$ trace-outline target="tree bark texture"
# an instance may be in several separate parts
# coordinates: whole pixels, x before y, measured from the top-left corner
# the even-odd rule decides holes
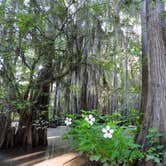
[[[165,32],[164,27],[164,20],[161,15],[161,13],[164,9],[164,3],[163,3],[159,0],[154,1],[150,0],[146,0],[146,6],[147,36],[147,43],[148,51],[147,49],[148,61],[148,92],[147,99],[146,110],[144,115],[143,126],[142,130],[139,136],[139,141],[143,146],[144,151],[148,146],[148,143],[146,138],[149,128],[157,128],[158,132],[163,132],[164,134],[165,135],[161,138],[161,142],[165,145],[166,141],[166,39],[164,33]]]

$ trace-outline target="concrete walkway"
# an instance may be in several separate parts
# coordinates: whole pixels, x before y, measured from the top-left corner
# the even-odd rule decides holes
[[[62,139],[62,136],[67,130],[65,126],[60,126],[56,128],[55,129],[51,128],[48,129],[48,146],[44,148],[36,148],[28,150],[1,150],[0,153],[0,166],[86,166],[85,162],[86,161],[82,158],[76,153],[71,152],[71,151],[69,147],[69,142]]]

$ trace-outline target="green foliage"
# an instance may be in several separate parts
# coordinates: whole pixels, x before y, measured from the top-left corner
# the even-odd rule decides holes
[[[70,128],[68,132],[65,136],[66,139],[72,139],[72,148],[87,156],[91,161],[96,161],[103,164],[109,164],[114,165],[123,164],[131,162],[137,158],[142,158],[143,156],[139,149],[139,145],[135,144],[134,141],[134,137],[130,133],[131,129],[125,126],[120,127],[116,125],[116,122],[111,120],[107,123],[100,124],[99,119],[95,117],[96,118],[96,122],[92,125],[91,125],[83,118],[87,115],[83,115],[82,119],[76,120],[74,121],[71,128]],[[114,130],[114,132],[112,138],[105,138],[103,135],[102,129],[107,125],[111,127],[110,128]],[[99,118],[102,119],[103,117]]]
[[[126,120],[129,122],[127,123],[137,126],[141,125],[140,124],[140,119],[142,115],[142,112],[140,110],[134,109],[130,109],[132,110],[128,111],[128,116],[127,114]]]
[[[33,30],[34,28],[39,27],[45,24],[43,24],[43,21],[46,21],[46,16],[44,14],[28,13],[19,12],[17,18],[17,23],[21,33],[23,35],[29,30]]]
[[[163,17],[166,17],[166,10],[164,10],[164,11],[159,14]]]
[[[149,131],[148,136],[147,134],[148,146],[149,147],[147,151],[145,152],[146,160],[152,160],[156,163],[158,164],[162,162],[160,161],[164,158],[162,157],[165,157],[165,153],[163,151],[164,146],[160,144],[159,138],[163,136],[163,133],[158,133],[156,128],[150,128]]]
[[[113,119],[117,120],[122,118],[122,116],[119,112],[115,112],[111,115],[112,119]]]
[[[15,121],[19,121],[20,117],[20,115],[16,112],[12,112],[11,115],[11,120]]]
[[[76,92],[80,92],[81,89],[80,86],[72,85],[69,87],[71,91]]]

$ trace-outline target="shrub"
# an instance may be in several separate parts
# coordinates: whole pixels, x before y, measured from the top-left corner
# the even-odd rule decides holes
[[[94,118],[93,115],[82,115],[84,116],[80,119],[73,120],[72,126],[69,129],[67,133],[65,136],[66,139],[71,139],[72,141],[72,148],[85,155],[89,158],[89,160],[98,162],[105,166],[111,164],[111,166],[129,163],[136,159],[137,158],[141,158],[144,156],[143,155],[139,149],[139,145],[135,144],[134,141],[134,135],[131,134],[131,131],[129,127],[125,126],[118,126],[115,121],[110,121],[106,123],[102,123],[102,124],[98,122],[98,119]]]

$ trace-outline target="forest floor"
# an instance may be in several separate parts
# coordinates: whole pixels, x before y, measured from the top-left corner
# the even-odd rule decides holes
[[[23,149],[0,150],[0,166],[81,166],[85,165],[85,160],[82,158],[76,153],[71,151],[69,147],[69,142],[62,139],[62,135],[67,131],[66,127],[62,126],[60,126],[56,128],[49,128],[48,131],[48,145],[47,147],[43,147],[23,150]]]

